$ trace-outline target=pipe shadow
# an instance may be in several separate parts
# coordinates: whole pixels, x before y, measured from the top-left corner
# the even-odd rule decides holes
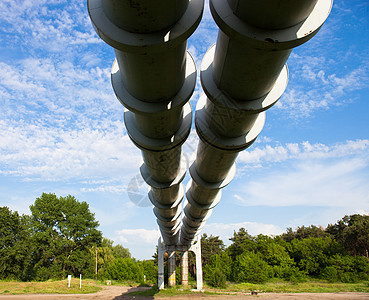
[[[142,286],[138,286],[136,287],[132,287],[125,292],[118,296],[114,297],[114,300],[126,300],[130,299],[141,300],[147,300],[154,299],[155,294],[159,291],[158,290],[152,287]]]

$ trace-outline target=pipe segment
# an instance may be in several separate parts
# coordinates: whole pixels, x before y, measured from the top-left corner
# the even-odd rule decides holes
[[[122,82],[131,95],[138,99],[149,102],[159,102],[170,99],[179,91],[183,84],[185,76],[187,39],[197,27],[201,19],[203,10],[203,0],[177,0],[171,5],[166,5],[169,0],[161,0],[155,1],[155,5],[149,1],[138,2],[142,11],[149,12],[138,17],[144,22],[151,23],[147,19],[151,13],[156,15],[156,19],[160,19],[165,23],[159,31],[154,26],[154,30],[142,30],[145,32],[130,31],[122,28],[119,20],[123,20],[118,13],[114,14],[105,11],[106,7],[103,2],[114,2],[115,10],[125,10],[127,15],[134,10],[134,3],[129,4],[125,1],[103,0],[88,0],[88,8],[91,19],[97,33],[105,42],[114,48],[118,63],[121,70]],[[173,13],[173,8],[182,6],[186,5],[186,9],[178,9],[184,13],[173,25],[173,18],[169,17],[164,21],[165,17]],[[129,11],[124,9],[128,4],[133,8]],[[135,22],[135,17],[131,17],[131,22]],[[123,22],[128,22],[129,18],[125,18]]]
[[[199,100],[196,108],[195,123],[197,133],[200,139],[194,164],[190,170],[192,180],[186,194],[188,201],[184,209],[183,225],[181,229],[180,243],[185,245],[193,243],[215,205],[219,202],[221,195],[220,189],[224,187],[221,183],[233,179],[232,169],[239,152],[249,147],[256,139],[263,127],[265,119],[265,111],[276,103],[286,88],[288,80],[288,73],[286,62],[293,48],[305,43],[317,33],[328,16],[332,6],[332,0],[262,0],[258,1],[246,0],[210,0],[210,7],[213,17],[219,28],[217,44],[208,51],[203,60],[201,68],[201,83],[205,94]]]
[[[112,85],[117,98],[125,108],[124,120],[128,135],[133,142],[141,151],[144,163],[140,168],[141,175],[150,187],[149,197],[154,206],[154,212],[165,244],[174,246],[178,242],[180,222],[181,204],[184,194],[182,181],[186,173],[187,165],[181,147],[190,133],[192,118],[192,110],[188,102],[196,86],[196,66],[191,56],[187,51],[187,40],[197,27],[202,17],[204,0],[101,0],[87,0],[89,14],[94,28],[101,39],[114,48],[116,59],[112,66],[111,77]]]

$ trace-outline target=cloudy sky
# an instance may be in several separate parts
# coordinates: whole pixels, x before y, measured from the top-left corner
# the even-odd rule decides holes
[[[151,258],[159,234],[152,210],[145,195],[147,187],[141,181],[138,169],[141,163],[141,153],[130,141],[123,124],[123,108],[114,95],[110,82],[110,70],[115,57],[112,49],[98,38],[91,25],[84,0],[0,0],[0,205],[27,214],[30,206],[43,192],[52,192],[59,196],[73,195],[79,200],[88,202],[105,236],[129,248],[134,257],[140,259]],[[287,89],[278,103],[267,112],[266,124],[257,141],[248,149],[240,154],[237,163],[237,176],[223,191],[223,197],[202,232],[218,235],[227,243],[234,231],[243,226],[252,234],[281,234],[286,228],[312,224],[324,227],[348,214],[369,212],[369,2],[362,0],[335,0],[331,14],[321,30],[313,39],[293,51],[288,61],[290,75]],[[204,53],[216,42],[217,28],[209,12],[207,0],[202,23],[189,40],[188,47],[199,69]],[[196,135],[193,131],[183,148],[189,158],[196,148]],[[202,92],[198,84],[191,101],[194,106]],[[184,184],[190,179],[187,174]]]

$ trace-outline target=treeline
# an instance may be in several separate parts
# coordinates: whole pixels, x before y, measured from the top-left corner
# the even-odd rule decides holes
[[[329,226],[325,229],[316,226],[300,227],[295,230],[288,228],[286,233],[279,236],[273,237],[263,235],[251,236],[243,227],[231,237],[232,244],[226,248],[223,242],[218,237],[203,235],[201,240],[203,257],[204,277],[213,286],[224,286],[226,281],[260,283],[267,281],[274,277],[292,281],[304,281],[310,278],[324,279],[330,282],[355,282],[369,279],[369,258],[368,254],[369,244],[369,216],[355,214],[350,216],[346,216],[335,224]]]
[[[130,280],[142,282],[145,275],[148,280],[156,279],[156,269],[153,261],[139,262],[132,258],[129,250],[121,245],[113,246],[113,242],[103,237],[101,232],[97,229],[99,224],[86,202],[80,202],[72,196],[58,197],[54,194],[43,193],[30,207],[31,215],[20,215],[16,212],[12,212],[8,207],[0,207],[0,279],[11,279],[27,281],[32,280],[63,279],[70,274],[76,276],[80,274],[88,278]]]

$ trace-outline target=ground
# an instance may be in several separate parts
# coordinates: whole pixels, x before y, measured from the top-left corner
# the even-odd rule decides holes
[[[184,295],[172,297],[170,299],[179,300],[197,300],[201,299],[208,300],[216,300],[227,299],[231,300],[250,299],[267,299],[290,300],[341,300],[360,300],[369,299],[369,293],[295,293],[297,294],[289,293],[284,294],[282,293],[260,293],[256,296],[249,293],[237,293],[233,295],[209,295],[198,293],[199,294]],[[99,300],[127,300],[125,299],[145,300],[156,299],[154,300],[168,299],[168,297],[161,297],[157,296],[153,297],[149,296],[132,296],[126,293],[146,288],[140,287],[106,286],[103,290],[93,294],[38,294],[16,295],[0,295],[0,300],[51,300],[64,299],[69,300],[73,299],[82,300],[90,300],[94,299]]]

